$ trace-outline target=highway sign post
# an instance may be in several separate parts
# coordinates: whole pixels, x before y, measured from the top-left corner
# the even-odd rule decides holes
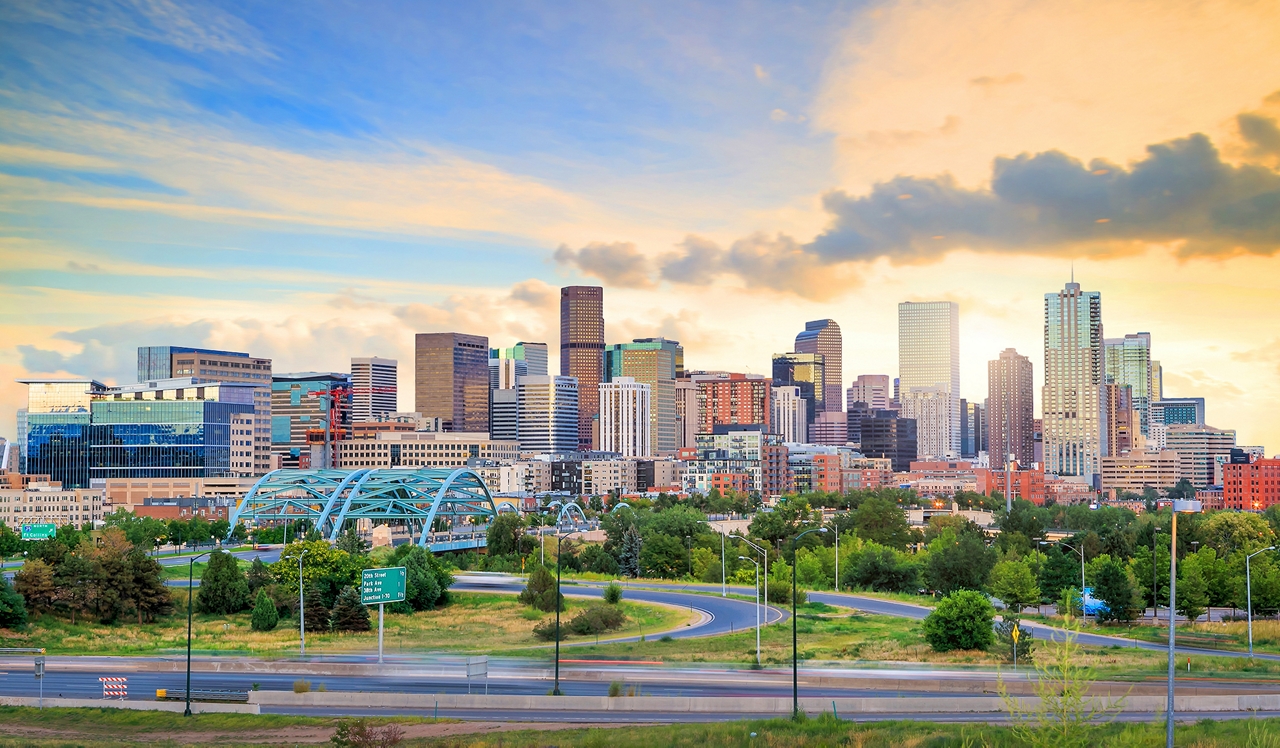
[[[487,668],[488,656],[466,657],[466,672],[468,684],[468,694],[470,694],[471,680],[474,676],[484,678],[485,686],[485,695],[487,695]]]
[[[29,524],[21,526],[21,540],[44,540],[56,537],[56,524],[49,524]]]
[[[407,567],[388,567],[363,570],[361,582],[361,603],[367,605],[377,603],[379,607],[378,642],[378,663],[383,664],[384,618],[384,604],[390,602],[397,602],[405,600],[407,583]]]
[[[45,665],[45,659],[43,655],[39,655],[34,658],[34,676],[39,682],[40,691],[39,696],[39,708],[42,709],[43,705],[43,681]]]

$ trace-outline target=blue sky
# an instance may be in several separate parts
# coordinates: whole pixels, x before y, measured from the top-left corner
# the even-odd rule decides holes
[[[947,297],[962,303],[963,395],[983,396],[986,361],[1011,345],[1039,360],[1039,299],[1060,286],[1073,260],[1083,281],[1103,291],[1108,334],[1151,330],[1176,394],[1206,394],[1214,426],[1241,428],[1241,441],[1280,450],[1280,430],[1257,413],[1279,408],[1280,336],[1242,332],[1235,322],[1280,314],[1280,226],[1268,207],[1280,192],[1280,11],[1268,4],[985,0],[799,3],[223,3],[181,0],[13,3],[0,9],[0,373],[0,433],[12,434],[12,413],[25,396],[16,376],[67,373],[118,381],[129,376],[137,344],[209,345],[273,356],[279,370],[344,368],[350,355],[408,357],[414,331],[460,329],[508,346],[517,339],[555,340],[555,287],[576,281],[605,285],[610,339],[665,333],[685,340],[693,366],[763,371],[808,319],[833,317],[845,328],[846,373],[895,373],[896,302]],[[1183,202],[1152,213],[1169,185]],[[1177,300],[1201,299],[1202,314],[1190,315]]]

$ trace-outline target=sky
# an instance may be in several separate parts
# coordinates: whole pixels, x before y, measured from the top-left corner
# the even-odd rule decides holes
[[[1280,3],[1262,1],[916,0],[845,2],[259,3],[169,0],[21,0],[0,5],[0,436],[13,437],[26,376],[87,376],[111,383],[134,381],[137,345],[192,345],[273,357],[276,371],[348,370],[350,356],[380,355],[401,361],[400,407],[411,409],[413,333],[456,331],[487,335],[494,347],[541,340],[557,346],[559,285],[603,284],[608,342],[662,334],[683,342],[688,367],[768,373],[771,353],[787,352],[807,319],[834,318],[844,331],[844,375],[897,372],[897,303],[952,299],[961,307],[961,396],[985,398],[987,362],[1011,346],[1031,358],[1042,383],[1043,299],[1070,279],[1101,293],[1105,335],[1150,332],[1168,396],[1205,396],[1209,424],[1238,430],[1238,443],[1280,448]]]

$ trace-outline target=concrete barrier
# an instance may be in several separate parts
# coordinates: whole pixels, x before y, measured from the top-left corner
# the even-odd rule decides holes
[[[181,713],[185,711],[185,702],[179,702],[134,700],[55,698],[45,697],[42,705],[47,708],[101,708],[174,712]],[[237,704],[192,702],[191,707],[193,713],[236,713],[261,714],[261,707],[257,704]],[[36,697],[0,697],[0,705],[12,706],[39,707],[42,701]]]
[[[750,714],[786,714],[792,710],[791,697],[671,697],[543,696],[338,692],[297,693],[277,691],[255,691],[250,693],[250,702],[261,706],[294,707],[408,709],[420,710],[447,709],[546,712],[568,710],[614,712]],[[833,704],[840,714],[912,713],[927,714],[952,713],[999,713],[1007,710],[1003,700],[997,697],[976,697],[960,699],[940,697],[864,698],[804,698],[800,699],[801,709],[810,713],[829,711]],[[1227,712],[1280,710],[1280,694],[1260,695],[1198,696],[1178,696],[1175,703],[1178,712]],[[1155,713],[1164,711],[1165,701],[1162,696],[1135,696],[1124,699],[1123,712]],[[1033,706],[1038,700],[1033,698],[1019,698],[1022,705]]]

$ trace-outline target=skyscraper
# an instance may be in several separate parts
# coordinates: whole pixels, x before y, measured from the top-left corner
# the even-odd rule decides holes
[[[807,404],[801,397],[799,388],[794,386],[779,386],[772,388],[771,397],[772,424],[774,432],[782,436],[784,442],[804,442],[808,431]]]
[[[851,409],[854,402],[862,402],[872,409],[890,409],[894,394],[893,384],[889,375],[870,375],[864,374],[857,377],[847,391],[847,407]]]
[[[666,455],[674,452],[678,446],[678,417],[676,399],[676,359],[679,343],[659,338],[606,346],[604,381],[612,381],[619,377],[627,377],[650,386],[650,444],[655,453]]]
[[[560,376],[527,376],[519,378],[516,388],[518,395],[518,430],[521,452],[560,454],[574,451],[578,446],[578,384],[572,377]]]
[[[805,329],[796,336],[794,350],[798,353],[818,354],[822,356],[823,365],[822,388],[822,411],[843,411],[843,404],[841,396],[843,387],[842,370],[842,337],[840,327],[834,320],[825,319],[807,322]]]
[[[353,422],[379,421],[385,413],[397,412],[397,377],[398,361],[375,357],[351,358],[352,403],[351,408]]]
[[[988,430],[985,405],[961,398],[960,403],[961,431],[961,457],[965,459],[976,459],[980,453],[988,452]]]
[[[1103,456],[1120,456],[1135,449],[1137,434],[1139,430],[1139,415],[1136,409],[1131,386],[1107,382],[1104,386],[1104,404],[1107,452]]]
[[[603,379],[605,341],[604,337],[603,292],[602,287],[582,286],[570,286],[561,288],[560,375],[576,378],[578,388],[578,441],[580,449],[590,449],[592,445],[592,424],[599,411],[599,385]]]
[[[811,424],[816,420],[817,414],[827,410],[824,399],[826,392],[825,362],[823,354],[794,352],[783,354],[774,354],[772,361],[773,387],[793,386],[799,389],[800,397],[806,402],[806,422]]]
[[[959,378],[958,305],[954,302],[904,302],[899,304],[899,359],[900,403],[903,417],[917,420],[918,451],[921,457],[944,458],[958,457],[960,448],[959,429]]]
[[[673,356],[675,371],[673,378],[681,378],[685,376],[684,348],[678,341],[671,340],[664,337],[650,337],[648,338],[638,338],[633,340],[633,344],[643,344],[647,346],[659,348],[671,351]]]
[[[1103,393],[1105,380],[1100,292],[1083,292],[1079,284],[1072,281],[1061,292],[1045,294],[1045,381],[1042,398],[1044,454],[1046,472],[1092,479],[1100,474],[1100,458],[1106,453]]]
[[[599,424],[600,446],[601,451],[620,453],[623,457],[647,457],[652,455],[650,411],[651,389],[650,385],[628,377],[620,376],[600,384],[600,420]]]
[[[1105,339],[1104,344],[1106,375],[1107,383],[1130,387],[1132,396],[1132,406],[1138,417],[1140,433],[1145,436],[1150,434],[1150,406],[1154,389],[1150,333],[1140,332],[1135,334],[1127,334],[1122,338]]]
[[[420,333],[415,336],[415,411],[429,418],[440,418],[444,430],[452,432],[489,432],[489,374],[488,367],[489,349],[487,337],[458,333]]]
[[[756,425],[765,433],[774,433],[770,426],[770,382],[759,375],[723,372],[709,373],[692,373],[691,378],[697,388],[697,400],[698,434],[712,434],[717,426],[740,425]]]
[[[514,377],[527,375],[544,376],[548,374],[547,366],[548,362],[547,343],[520,342],[509,348],[491,348],[489,353],[491,388],[514,388]],[[494,382],[496,376],[498,381]]]
[[[908,470],[911,462],[918,457],[917,438],[917,423],[912,419],[899,417],[899,412],[891,410],[871,410],[861,420],[860,433],[861,453],[868,457],[890,458],[894,472],[902,472]]]
[[[1011,453],[1016,461],[1027,468],[1034,462],[1034,402],[1033,371],[1030,359],[1020,354],[1011,347],[1001,352],[997,359],[988,362],[987,430],[987,445],[993,457],[991,464],[993,469],[1005,464]]]

